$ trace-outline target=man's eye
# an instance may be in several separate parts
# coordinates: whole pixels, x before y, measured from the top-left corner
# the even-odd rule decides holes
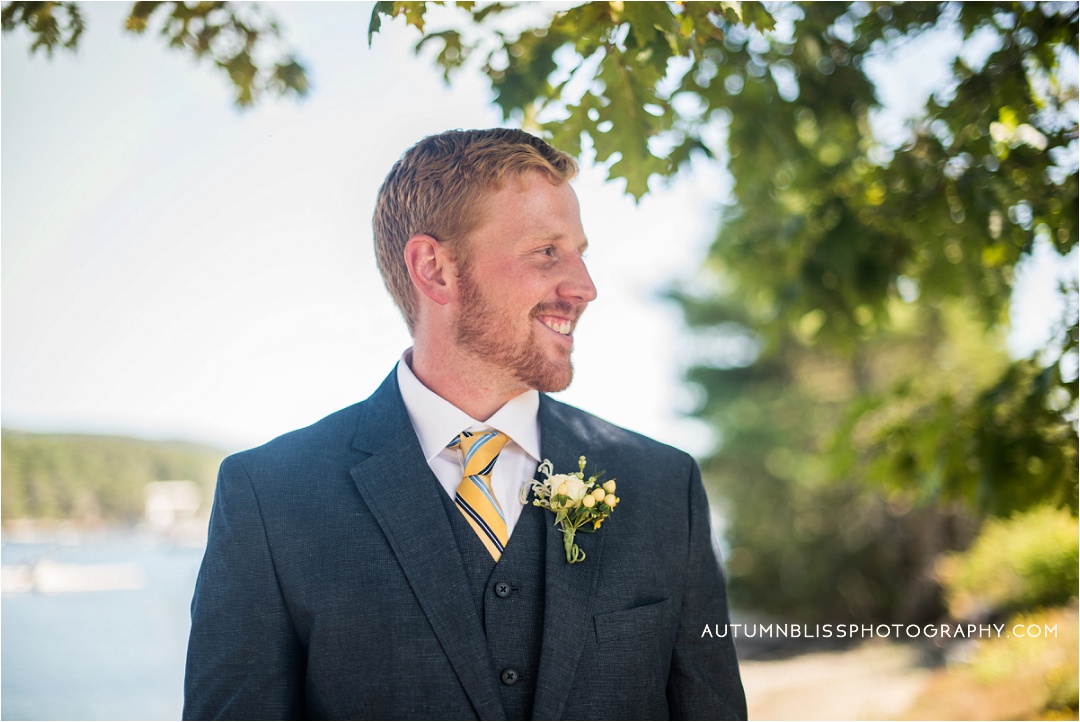
[[[541,248],[539,252],[543,254],[550,257],[554,256],[556,252],[554,247],[548,246],[549,247]]]

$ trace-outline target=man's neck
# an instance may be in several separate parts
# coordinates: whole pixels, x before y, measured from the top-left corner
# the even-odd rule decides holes
[[[435,354],[422,346],[415,346],[412,350],[406,353],[405,359],[416,378],[426,387],[470,416],[478,421],[486,421],[509,401],[530,389],[519,382],[512,384],[494,382],[491,374],[474,360],[460,358],[460,353]]]

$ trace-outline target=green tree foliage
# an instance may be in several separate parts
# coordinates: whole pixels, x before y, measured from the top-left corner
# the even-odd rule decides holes
[[[205,490],[204,504],[208,505],[212,495],[217,469],[225,454],[210,447],[181,442],[156,442],[120,437],[41,434],[4,430],[0,437],[3,483],[0,487],[2,519],[65,519],[86,522],[133,522],[143,518],[146,484],[166,480],[189,480],[197,482]]]
[[[694,148],[727,160],[736,187],[698,285],[708,288],[690,321],[706,331],[734,321],[721,297],[737,298],[748,312],[741,320],[762,343],[762,360],[772,357],[788,336],[850,355],[858,346],[888,328],[901,301],[930,310],[958,299],[978,309],[989,334],[1005,325],[1015,267],[1041,241],[1065,255],[1077,247],[1077,95],[1074,76],[1061,71],[1076,64],[1077,6],[1071,3],[807,3],[803,4],[594,2],[571,7],[511,34],[495,25],[514,5],[462,3],[435,30],[427,20],[432,3],[384,2],[375,6],[371,31],[378,31],[384,17],[402,16],[424,34],[418,45],[442,43],[437,60],[449,77],[478,52],[506,117],[517,115],[572,150],[585,140],[635,197],[647,191],[649,177],[671,175],[688,162]],[[891,486],[916,487],[921,496],[963,500],[996,514],[1048,501],[1077,507],[1077,322],[1072,307],[1051,349],[1007,367],[978,393],[956,396],[944,387],[935,392],[913,377],[859,399],[844,429],[862,439],[852,449],[836,445],[839,466]],[[899,145],[874,136],[872,119],[882,106],[867,70],[873,58],[927,33],[958,48],[949,80],[934,93]]]
[[[226,74],[236,91],[236,103],[243,107],[250,106],[264,93],[306,95],[308,88],[307,72],[290,51],[280,48],[281,31],[276,21],[262,12],[256,3],[219,2],[134,2],[124,24],[125,30],[139,35],[154,27],[169,46],[189,53],[199,60],[207,59],[216,67]],[[85,26],[77,2],[6,2],[0,12],[0,23],[5,34],[22,27],[33,39],[30,48],[31,54],[42,48],[50,58],[55,48],[75,51]]]
[[[963,620],[1000,620],[1008,631],[1001,637],[983,641],[969,658],[951,662],[905,716],[914,719],[936,716],[956,719],[973,718],[1057,719],[1078,716],[1078,629],[1077,598],[1080,582],[1080,524],[1068,509],[1041,506],[1019,514],[987,521],[971,546],[965,552],[943,555],[936,572],[942,582],[952,618]],[[994,706],[972,705],[972,701],[994,699]]]
[[[544,24],[510,34],[502,30],[498,23],[521,9],[514,4],[455,2],[470,22],[492,32],[477,35],[459,27],[430,31],[425,18],[429,7],[444,4],[435,2],[376,2],[369,30],[369,40],[382,26],[383,17],[403,16],[408,24],[425,33],[416,50],[430,43],[442,44],[437,59],[447,78],[474,54],[483,55],[483,70],[496,94],[495,100],[507,118],[516,116],[550,135],[559,148],[580,155],[582,138],[588,138],[599,163],[611,162],[610,176],[626,179],[627,191],[639,198],[647,192],[649,176],[673,174],[694,149],[708,151],[689,118],[673,109],[670,65],[680,61],[705,62],[709,48],[722,41],[728,28],[750,26],[765,30],[773,29],[773,18],[760,2],[592,2],[573,6],[546,19]]]
[[[1050,720],[1075,719],[1080,705],[1080,668],[1077,651],[1080,641],[1080,626],[1076,605],[1014,616],[1004,621],[1006,632],[1003,636],[980,640],[968,654],[949,660],[944,670],[937,670],[901,716],[906,719],[999,719]],[[1023,631],[1022,636],[1011,633],[1018,624],[1021,630],[1042,630],[1038,637]]]
[[[436,61],[447,78],[480,65],[505,115],[547,135],[559,146],[592,154],[635,198],[697,157],[719,158],[733,177],[733,194],[722,202],[721,227],[699,274],[674,291],[701,351],[688,376],[701,392],[697,415],[715,427],[721,442],[703,467],[727,503],[732,593],[737,602],[767,611],[858,619],[909,619],[941,610],[931,570],[938,552],[968,544],[981,513],[1005,515],[1042,504],[1077,508],[1077,325],[1074,301],[1047,347],[1030,359],[1009,360],[1003,348],[1016,267],[1039,243],[1065,255],[1077,248],[1077,12],[1076,3],[585,3],[538,16],[533,6],[388,2],[375,5],[371,32],[398,16],[422,33],[417,48],[438,47]],[[957,48],[947,76],[899,137],[880,136],[882,104],[870,68],[919,38]]]
[[[1077,519],[1066,510],[1049,507],[1040,507],[1008,519],[996,519],[987,523],[971,548],[962,553],[950,555],[942,562],[940,572],[944,582],[951,611],[957,619],[969,619],[992,613],[1021,611],[1061,605],[1075,601],[1080,590],[1080,527]]]
[[[972,514],[957,504],[924,504],[906,488],[869,490],[861,477],[837,473],[835,458],[828,451],[854,404],[873,391],[889,388],[911,373],[959,396],[971,395],[1009,363],[997,340],[986,336],[973,311],[957,303],[928,316],[912,305],[897,309],[893,326],[846,354],[808,341],[812,327],[780,339],[772,352],[747,365],[743,359],[760,352],[743,299],[725,296],[725,323],[715,326],[711,336],[698,335],[690,381],[706,392],[697,415],[723,434],[718,451],[702,461],[705,475],[719,492],[725,508],[726,535],[732,547],[727,560],[732,597],[743,607],[809,620],[904,621],[932,619],[944,610],[934,574],[937,555],[944,549],[964,548],[978,527]],[[687,300],[687,311],[692,323],[716,315],[716,301]]]
[[[0,25],[5,33],[19,26],[25,27],[34,39],[30,47],[32,55],[42,48],[50,58],[57,47],[74,51],[85,27],[77,2],[12,2],[5,5],[0,13]]]

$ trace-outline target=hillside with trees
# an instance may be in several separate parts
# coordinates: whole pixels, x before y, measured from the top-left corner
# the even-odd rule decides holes
[[[5,523],[16,519],[69,520],[81,523],[133,523],[143,517],[146,484],[166,480],[188,480],[196,482],[204,491],[204,507],[209,507],[218,468],[226,453],[212,447],[177,441],[151,441],[124,437],[71,434],[38,434],[5,429],[0,434],[2,442],[2,518]]]

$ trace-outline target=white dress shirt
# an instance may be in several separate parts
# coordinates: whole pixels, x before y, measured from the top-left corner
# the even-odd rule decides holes
[[[494,493],[504,512],[508,538],[512,533],[522,509],[520,498],[521,488],[534,478],[540,458],[539,427],[538,421],[539,393],[532,389],[510,400],[485,422],[479,422],[425,386],[416,378],[409,365],[412,353],[408,349],[397,366],[397,379],[404,403],[428,465],[448,495],[453,499],[463,476],[462,456],[459,450],[445,448],[461,431],[480,431],[494,429],[506,434],[511,440],[503,447],[492,473],[491,480]]]

